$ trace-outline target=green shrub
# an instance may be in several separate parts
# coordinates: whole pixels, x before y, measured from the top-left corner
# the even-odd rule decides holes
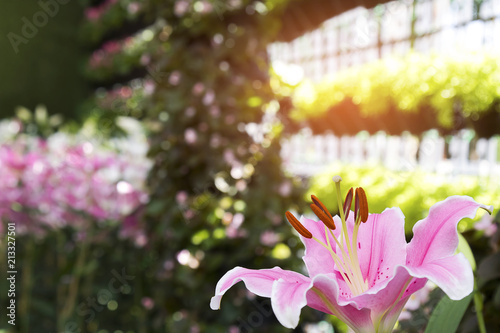
[[[403,58],[388,58],[343,71],[315,85],[306,81],[296,89],[293,97],[296,108],[292,115],[297,120],[324,118],[329,112],[337,116],[337,120],[347,116],[342,113],[347,112],[359,122],[372,122],[378,120],[388,123],[396,116],[405,119],[410,115],[416,115],[419,122],[427,123],[425,129],[439,127],[446,130],[478,126],[476,122],[482,120],[489,113],[498,113],[498,105],[500,98],[500,68],[498,58],[487,54],[469,54],[451,57],[440,55],[420,55],[412,53]],[[413,124],[399,124],[399,131],[411,130]]]

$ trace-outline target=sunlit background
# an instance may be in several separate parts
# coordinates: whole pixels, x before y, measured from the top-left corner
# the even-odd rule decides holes
[[[335,189],[331,176],[342,175],[344,191],[360,185],[365,189],[371,214],[397,205],[405,213],[407,239],[412,238],[412,225],[426,216],[430,206],[452,195],[468,195],[485,204],[500,207],[500,1],[496,0],[134,0],[60,0],[16,1],[0,0],[2,11],[0,15],[0,127],[1,305],[0,332],[116,333],[199,332],[215,333],[290,332],[279,324],[267,299],[258,298],[238,285],[228,292],[219,311],[212,311],[208,305],[220,277],[232,267],[266,268],[277,266],[303,272],[303,245],[284,217],[285,210],[310,216],[309,195],[314,193],[336,213]],[[495,213],[461,221],[458,227],[472,249],[477,289],[457,332],[478,332],[481,326],[492,332],[500,328],[500,265],[498,221]],[[430,283],[410,300],[395,329],[399,332],[424,332],[434,309],[444,294]],[[346,325],[315,310],[304,309],[296,332],[323,333],[348,332]],[[4,276],[15,269],[15,327],[9,321],[10,283]],[[8,232],[15,230],[15,266],[9,261]]]

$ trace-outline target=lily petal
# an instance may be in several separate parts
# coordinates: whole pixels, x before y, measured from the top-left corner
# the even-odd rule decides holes
[[[376,284],[391,278],[396,273],[394,268],[400,265],[404,265],[406,260],[406,246],[404,226],[404,215],[398,207],[384,210],[381,214],[370,214],[367,222],[360,225],[358,239],[356,243],[361,271],[364,279],[368,281],[368,287],[371,288]]]
[[[339,302],[339,306],[344,306],[349,305],[357,309],[370,309],[370,317],[376,332],[392,332],[395,323],[409,296],[414,292],[424,286],[427,279],[414,279],[409,273],[405,266],[398,266],[395,270],[394,274],[390,279],[377,283],[376,287],[371,289],[364,293],[349,300]]]
[[[413,229],[414,235],[407,248],[407,265],[416,267],[424,263],[453,255],[458,245],[458,240],[457,225],[460,220],[466,217],[470,218],[474,218],[478,209],[481,208],[491,211],[493,207],[483,205],[476,202],[470,197],[466,196],[452,196],[432,206],[429,211],[429,215],[424,219],[416,223]]]
[[[312,288],[308,291],[307,296],[308,306],[323,312],[332,314],[334,315],[347,324],[357,332],[374,332],[372,321],[370,315],[370,309],[366,308],[357,309],[354,305],[346,303],[342,304],[339,304],[339,288],[336,279],[329,275],[322,274],[314,277],[312,281]]]
[[[309,278],[302,276],[302,280],[293,281],[281,279],[274,281],[271,296],[271,304],[274,312],[279,322],[284,326],[288,328],[295,328],[298,324],[302,307],[307,305],[306,293],[311,288],[311,282]]]
[[[238,282],[243,281],[248,290],[257,295],[263,297],[271,297],[274,281],[282,279],[289,282],[302,282],[308,278],[296,272],[283,270],[279,267],[275,267],[271,269],[252,270],[240,267],[235,267],[224,275],[217,284],[215,292],[215,296],[211,298],[210,307],[214,310],[220,309],[221,298],[228,289]]]
[[[393,332],[393,329],[401,313],[409,298],[409,294],[408,296],[404,297],[391,308],[388,312],[384,314],[379,323],[378,330],[377,332],[383,333],[387,332],[388,333]]]
[[[423,264],[417,267],[406,267],[412,276],[416,277],[429,279],[442,289],[452,300],[459,300],[467,296],[473,291],[474,279],[472,270],[470,264],[463,254],[461,253],[450,257],[435,260]]]
[[[301,236],[301,239],[305,247],[305,253],[302,259],[305,263],[310,277],[320,274],[325,274],[332,273],[335,264],[329,252],[314,239],[308,239]],[[302,217],[300,220],[303,225],[309,230],[314,237],[327,244],[327,239],[325,233],[325,227],[323,223]],[[329,239],[331,243],[335,243],[333,239],[329,234]]]

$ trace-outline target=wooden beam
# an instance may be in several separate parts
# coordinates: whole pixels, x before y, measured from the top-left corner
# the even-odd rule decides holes
[[[282,42],[288,42],[308,32],[318,28],[323,22],[333,17],[341,14],[351,9],[361,6],[367,8],[372,8],[379,4],[387,3],[391,0],[292,0],[283,12],[282,19],[282,26],[277,36],[275,41]]]

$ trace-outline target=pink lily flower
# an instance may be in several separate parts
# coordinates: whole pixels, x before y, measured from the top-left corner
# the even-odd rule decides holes
[[[340,194],[340,177],[336,175],[335,179],[340,216],[332,217],[324,205],[314,195],[311,207],[321,222],[301,217],[300,223],[291,213],[287,212],[287,219],[299,233],[306,250],[303,258],[308,272],[308,276],[278,268],[255,270],[237,267],[227,272],[218,283],[210,304],[213,310],[219,309],[222,296],[234,284],[243,281],[248,290],[262,297],[270,297],[273,310],[280,323],[287,328],[294,328],[298,325],[301,309],[305,306],[336,316],[357,332],[391,332],[403,307],[413,293],[422,288],[429,279],[439,287],[453,300],[463,299],[473,291],[474,278],[470,264],[462,253],[455,254],[458,243],[457,224],[464,217],[473,218],[480,207],[492,213],[493,207],[479,204],[468,196],[453,196],[434,205],[426,218],[416,223],[413,229],[413,239],[407,244],[404,231],[404,216],[399,208],[388,208],[380,214],[369,214],[366,196],[362,187],[355,190],[355,208],[352,214],[351,207],[354,195],[351,187],[343,204]]]

